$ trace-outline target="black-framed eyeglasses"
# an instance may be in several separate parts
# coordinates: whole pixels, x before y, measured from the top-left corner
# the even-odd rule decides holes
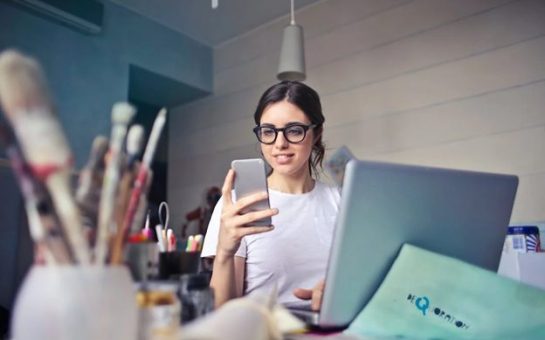
[[[261,126],[256,126],[253,130],[257,138],[261,143],[269,145],[275,143],[279,132],[283,133],[285,139],[289,142],[293,144],[302,142],[305,139],[307,131],[312,128],[316,127],[316,124],[305,125],[305,124],[294,123],[288,125],[283,128],[276,128],[272,126],[265,125]]]

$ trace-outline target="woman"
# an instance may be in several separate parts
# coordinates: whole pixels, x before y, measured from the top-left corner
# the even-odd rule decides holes
[[[232,169],[227,174],[222,190],[222,197],[216,206],[209,225],[202,252],[203,257],[215,257],[211,285],[215,291],[217,307],[233,298],[257,291],[267,292],[276,287],[278,294],[278,302],[290,306],[306,307],[310,304],[312,309],[318,310],[320,306],[323,283],[335,220],[339,207],[340,196],[337,189],[320,182],[313,177],[321,166],[324,155],[322,137],[324,118],[319,97],[315,91],[303,83],[284,81],[271,87],[262,95],[254,115],[256,125],[254,131],[260,143],[262,155],[272,170],[267,178],[271,209],[243,214],[239,212],[250,204],[267,198],[267,193],[258,193],[233,202],[232,191],[235,175]],[[272,216],[272,226],[247,227],[249,222]]]

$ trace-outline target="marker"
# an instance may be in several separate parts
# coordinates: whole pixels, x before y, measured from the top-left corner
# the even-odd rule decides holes
[[[169,252],[175,251],[176,249],[176,238],[172,229],[170,227],[167,231],[168,248],[167,246],[167,248]]]
[[[153,233],[149,227],[150,221],[150,217],[149,210],[146,217],[145,227],[142,231],[142,234],[147,238],[145,239],[149,240],[153,239]]]
[[[159,223],[155,228],[157,236],[158,241],[157,242],[159,249],[160,252],[164,252],[166,251],[165,246],[162,230],[163,230],[161,225]]]
[[[191,252],[193,247],[194,240],[194,236],[192,235],[190,235],[187,240],[186,248],[186,252]]]
[[[199,252],[201,251],[203,242],[203,235],[201,234],[197,234],[199,235],[195,235],[194,239],[195,247],[194,245],[195,250],[193,251]]]

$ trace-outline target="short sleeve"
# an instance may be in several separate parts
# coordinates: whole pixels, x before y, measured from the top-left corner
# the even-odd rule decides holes
[[[208,257],[215,256],[218,240],[220,224],[221,211],[223,207],[223,197],[220,197],[214,209],[208,225],[201,253],[201,257]]]
[[[201,257],[214,257],[216,254],[217,247],[219,235],[221,216],[221,212],[223,208],[223,196],[218,201],[211,216],[210,220],[205,237],[201,253]],[[240,246],[235,255],[241,257],[246,257],[246,248],[245,239],[243,238]]]

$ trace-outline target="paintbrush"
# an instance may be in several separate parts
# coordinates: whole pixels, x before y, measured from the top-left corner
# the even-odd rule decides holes
[[[127,151],[127,159],[121,179],[119,189],[119,193],[117,198],[116,219],[118,226],[122,226],[124,215],[127,208],[129,197],[130,197],[131,187],[135,177],[138,163],[138,157],[143,146],[144,134],[144,128],[140,125],[134,125],[128,130],[126,147]]]
[[[144,221],[148,205],[147,194],[151,185],[153,177],[153,171],[149,170],[144,188],[140,192],[131,226],[126,229],[124,224],[122,229],[118,231],[115,241],[112,246],[111,264],[118,264],[122,263],[123,258],[123,249],[124,243],[130,232],[134,232],[142,228]],[[129,199],[133,199],[134,188]],[[128,213],[130,206],[126,208]],[[129,206],[131,203],[129,200]],[[124,219],[123,223],[126,223]]]
[[[57,214],[61,222],[77,261],[81,264],[90,264],[90,257],[89,248],[81,227],[81,219],[71,191],[70,180],[70,174],[72,166],[72,155],[59,121],[54,113],[53,106],[47,91],[43,74],[39,66],[34,60],[24,56],[14,51],[10,50],[0,54],[0,102],[18,140],[25,158],[34,175],[44,183],[50,195]]]
[[[114,217],[114,210],[116,203],[116,195],[119,183],[120,173],[120,164],[122,157],[122,148],[127,132],[128,126],[136,112],[135,108],[127,103],[117,103],[113,106],[112,113],[112,129],[109,148],[110,158],[105,171],[99,207],[97,236],[95,250],[95,264],[100,265],[104,264],[107,255],[110,238],[117,230],[116,223]]]
[[[151,165],[162,130],[166,122],[166,109],[164,108],[160,110],[154,122],[147,145],[146,146],[142,162],[139,168],[132,190],[128,208],[125,215],[123,227],[125,228],[124,232],[127,233],[133,222],[140,198],[141,193],[146,190],[148,182],[147,178],[151,170]]]
[[[129,232],[135,232],[141,229],[142,225],[144,221],[146,212],[148,209],[148,203],[147,196],[150,190],[153,180],[153,171],[149,170],[147,177],[146,185],[145,185],[143,190],[141,191],[139,200],[136,211],[134,215],[133,222],[129,228]]]
[[[13,138],[9,130],[2,124],[0,124],[0,142],[5,145],[6,154],[9,160],[22,193],[25,205],[25,210],[27,214],[30,234],[37,247],[38,251],[44,252],[44,257],[47,264],[66,264],[73,263],[68,244],[64,238],[57,219],[52,210],[51,205],[45,189],[33,176],[24,160],[20,150],[14,142]]]
[[[123,240],[122,226],[124,215],[126,211],[131,191],[131,187],[137,172],[138,160],[138,156],[140,153],[143,145],[144,133],[144,128],[140,125],[135,125],[131,127],[127,136],[127,164],[121,180],[117,202],[116,217],[117,225],[120,226],[116,232],[112,247],[111,256],[113,258],[119,258],[122,256],[116,252],[122,250]]]
[[[121,228],[123,242],[127,237],[129,232],[135,221],[135,217],[139,212],[137,221],[141,223],[145,215],[146,207],[145,205],[141,204],[142,194],[147,192],[149,185],[148,177],[151,171],[151,165],[161,133],[166,122],[166,116],[167,112],[165,108],[162,108],[158,114],[154,122],[147,145],[146,146],[142,162],[139,167],[138,172],[133,187],[123,222],[122,229]],[[122,251],[122,245],[116,244],[113,248],[113,253],[115,252],[116,256],[112,258],[112,263],[120,263],[122,259],[121,257]]]
[[[139,156],[141,152],[143,147],[144,137],[144,129],[142,125],[135,125],[131,126],[127,135],[127,145],[126,145],[128,160],[129,168],[135,163]]]
[[[104,159],[109,147],[108,140],[105,136],[96,136],[93,142],[87,163],[80,173],[78,187],[76,191],[76,201],[80,209],[83,225],[91,230],[96,229],[97,225],[98,208],[99,204],[104,173],[105,163]]]

